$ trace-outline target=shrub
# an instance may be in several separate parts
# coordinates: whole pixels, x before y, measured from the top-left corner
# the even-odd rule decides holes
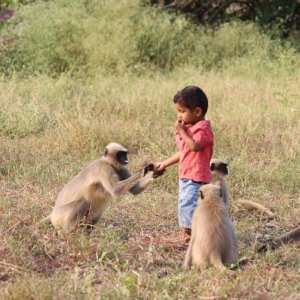
[[[0,48],[0,69],[3,73],[10,74],[15,71],[25,75],[43,73],[54,76],[64,72],[92,76],[98,73],[107,74],[122,74],[129,71],[139,75],[159,71],[169,72],[187,66],[197,67],[200,71],[213,69],[220,70],[233,67],[244,71],[248,68],[255,71],[255,76],[266,72],[279,74],[284,69],[292,73],[299,65],[298,55],[288,43],[284,45],[278,40],[273,40],[261,32],[255,24],[235,21],[223,24],[216,28],[198,27],[182,16],[173,15],[152,7],[142,7],[138,1],[98,1],[94,0],[90,1],[53,0],[44,2],[38,1],[20,8],[18,19],[11,23],[10,27],[2,31],[2,37],[9,35],[13,29],[16,41]]]

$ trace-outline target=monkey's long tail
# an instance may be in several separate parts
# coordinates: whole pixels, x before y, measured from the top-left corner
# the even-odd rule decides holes
[[[275,217],[275,214],[267,208],[261,204],[253,201],[242,199],[238,199],[237,202],[246,206],[249,208],[253,208],[263,212],[267,214],[269,219],[271,219]]]

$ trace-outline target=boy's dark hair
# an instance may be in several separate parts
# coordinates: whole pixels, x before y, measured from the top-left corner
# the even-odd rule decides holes
[[[174,97],[173,100],[174,103],[178,103],[189,109],[193,109],[197,107],[201,108],[203,113],[203,117],[206,113],[208,108],[208,101],[207,97],[203,91],[203,90],[196,86],[188,86],[177,92]]]

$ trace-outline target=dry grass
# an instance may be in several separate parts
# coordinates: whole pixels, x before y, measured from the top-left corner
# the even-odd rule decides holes
[[[53,79],[46,77],[24,80],[0,81],[0,145],[0,299],[7,299],[197,299],[295,299],[300,297],[299,258],[299,244],[289,244],[267,253],[256,254],[255,249],[265,241],[299,225],[300,210],[299,185],[300,180],[299,147],[300,116],[299,93],[300,77],[263,78],[259,80],[240,77],[230,72],[199,74],[198,70],[188,68],[167,76],[157,74],[151,77],[110,76],[82,82],[64,77]],[[181,267],[186,248],[177,240],[180,233],[177,223],[177,182],[176,167],[172,167],[144,193],[136,197],[128,195],[113,201],[100,222],[90,234],[81,229],[69,234],[56,232],[48,223],[34,225],[50,212],[58,192],[66,182],[88,162],[101,155],[104,147],[110,141],[120,142],[131,150],[131,168],[135,170],[146,161],[157,161],[175,152],[173,129],[175,113],[171,99],[177,90],[189,84],[197,84],[206,91],[210,101],[208,118],[212,121],[216,140],[214,156],[229,160],[230,173],[228,178],[232,200],[231,211],[237,233],[241,257],[249,257],[249,262],[238,269],[234,275],[209,269],[200,273],[195,270],[184,271]],[[275,220],[266,220],[263,215],[238,205],[235,200],[240,198],[258,201],[276,213]]]

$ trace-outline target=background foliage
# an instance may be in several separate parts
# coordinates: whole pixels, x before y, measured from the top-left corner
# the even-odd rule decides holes
[[[144,2],[148,4],[158,4],[162,5],[164,9],[171,11],[177,11],[188,15],[201,24],[207,24],[211,25],[229,21],[233,19],[248,20],[253,21],[269,29],[278,29],[280,33],[281,37],[286,37],[291,34],[299,37],[300,25],[300,2],[297,0],[245,0],[241,1],[221,0],[206,1],[198,0],[179,0],[175,1],[145,0]]]
[[[300,213],[300,94],[300,54],[291,42],[266,35],[256,23],[235,20],[215,26],[199,26],[183,15],[167,12],[156,7],[141,5],[140,1],[54,0],[50,1],[37,1],[23,5],[15,4],[15,16],[5,22],[0,29],[0,281],[0,299],[123,299],[298,299],[300,294],[299,269],[299,246],[295,244],[284,245],[274,251],[258,254],[254,250],[265,242],[299,225]],[[196,270],[184,271],[181,266],[186,250],[178,241],[180,234],[177,222],[177,167],[173,166],[142,194],[136,197],[129,195],[111,201],[100,222],[90,234],[80,229],[72,233],[56,232],[48,222],[36,224],[51,211],[57,195],[67,181],[92,160],[101,156],[107,143],[117,141],[130,149],[130,168],[136,172],[144,163],[162,160],[176,151],[174,140],[174,122],[177,116],[171,99],[179,89],[192,84],[200,86],[208,94],[209,106],[207,118],[211,120],[215,136],[214,157],[227,160],[230,172],[228,179],[231,198],[231,213],[237,234],[240,258],[245,256],[250,260],[233,274],[209,269],[202,272]],[[270,208],[277,216],[272,220],[266,219],[263,214],[247,210],[236,201],[240,198],[254,200]]]
[[[295,49],[288,43],[283,44],[280,40],[274,40],[270,37],[261,33],[254,23],[243,23],[236,21],[225,23],[214,29],[207,27],[196,26],[190,22],[183,16],[163,13],[155,8],[137,6],[135,2],[116,2],[112,4],[108,1],[82,1],[58,0],[56,1],[39,1],[19,8],[17,16],[9,21],[0,32],[0,65],[0,71],[7,75],[17,72],[24,75],[44,73],[55,76],[63,72],[80,73],[93,75],[99,72],[114,74],[128,72],[136,74],[144,74],[151,70],[169,71],[192,64],[203,70],[222,69],[236,64],[242,66],[255,65],[261,72],[280,72],[281,68],[288,69],[292,72],[296,63]]]

